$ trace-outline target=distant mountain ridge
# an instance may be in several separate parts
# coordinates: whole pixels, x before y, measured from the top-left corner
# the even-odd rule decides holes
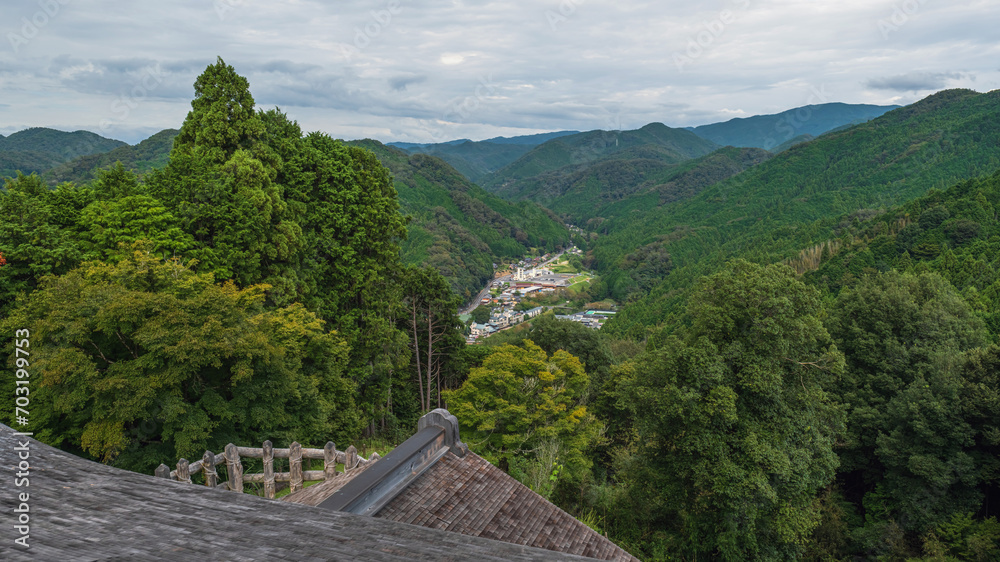
[[[120,162],[127,168],[141,174],[167,165],[174,140],[179,131],[175,129],[167,129],[157,133],[135,145],[124,145],[105,153],[82,156],[49,169],[42,174],[44,179],[51,185],[69,181],[79,183],[83,183],[96,179],[96,172]]]
[[[752,147],[772,150],[803,135],[815,137],[842,127],[866,122],[899,107],[898,105],[884,106],[861,104],[848,104],[836,102],[823,104],[805,106],[770,115],[760,115],[744,118],[735,118],[728,121],[687,128],[701,137],[723,146]]]
[[[390,142],[384,144],[410,152],[419,149],[423,149],[420,151],[431,150],[437,147],[444,146],[452,146],[467,143],[478,143],[505,144],[523,145],[534,146],[558,137],[577,133],[580,131],[560,131],[554,132],[542,133],[509,137],[498,136],[480,141],[473,141],[466,138],[447,141],[439,143],[424,143]]]
[[[510,137],[496,137],[482,141],[474,141],[463,139],[431,144],[405,143],[398,142],[387,144],[412,154],[419,153],[436,156],[444,160],[470,180],[478,182],[489,173],[493,172],[514,161],[534,147],[547,141],[576,133],[576,130]]]
[[[13,177],[19,171],[25,174],[40,173],[53,167],[81,156],[103,153],[128,144],[121,141],[106,138],[88,131],[67,132],[43,127],[24,129],[5,137],[0,136],[0,177]]]
[[[519,159],[492,174],[482,182],[484,187],[509,199],[521,199],[521,182],[548,172],[559,170],[569,171],[570,167],[582,166],[609,159],[649,159],[668,164],[674,164],[710,153],[719,147],[687,130],[671,128],[661,123],[651,123],[639,129],[630,131],[590,131],[556,138],[535,147]]]
[[[793,108],[773,115],[760,115],[686,128],[700,137],[717,145],[764,149],[777,152],[843,127],[865,122],[900,106],[885,106],[834,102]],[[480,183],[489,181],[487,177],[510,165],[536,147],[553,140],[582,133],[575,131],[559,131],[555,132],[511,137],[497,137],[480,141],[459,139],[438,143],[418,143],[394,142],[386,144],[411,153],[423,153],[441,157],[473,182]]]

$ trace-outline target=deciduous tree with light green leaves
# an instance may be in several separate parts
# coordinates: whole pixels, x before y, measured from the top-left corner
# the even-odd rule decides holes
[[[11,317],[0,322],[1,330],[27,329],[31,332],[33,431],[45,442],[130,469],[148,471],[166,459],[199,456],[206,448],[217,452],[228,443],[291,442],[316,443],[354,438],[361,426],[353,399],[354,386],[344,375],[349,350],[338,334],[324,330],[322,321],[299,305],[267,310],[263,306],[265,286],[239,288],[230,282],[217,285],[210,274],[199,274],[175,261],[163,261],[139,244],[131,255],[115,264],[88,262],[60,277],[48,276]]]
[[[640,452],[631,474],[632,492],[649,511],[651,525],[668,531],[678,555],[733,560],[774,560],[795,558],[819,520],[817,493],[832,482],[838,462],[832,446],[842,424],[842,415],[825,390],[844,362],[817,316],[820,310],[818,292],[796,279],[792,269],[777,265],[764,267],[737,260],[699,284],[688,304],[691,327],[628,365],[620,396],[623,405],[632,410],[639,433]]]
[[[591,466],[584,453],[600,435],[600,424],[588,411],[582,400],[589,384],[588,377],[579,360],[565,351],[558,351],[550,356],[529,340],[520,347],[506,345],[499,347],[478,367],[472,370],[466,382],[457,390],[444,393],[449,409],[469,431],[463,438],[473,450],[494,464],[509,466],[519,458],[534,459],[537,450],[544,444],[555,440],[559,445],[559,460],[575,478]]]

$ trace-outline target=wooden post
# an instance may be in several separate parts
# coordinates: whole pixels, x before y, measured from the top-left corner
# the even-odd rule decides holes
[[[290,492],[293,493],[303,488],[302,459],[302,446],[297,442],[293,442],[289,448],[289,461],[290,483]]]
[[[205,486],[213,488],[218,484],[218,476],[215,470],[215,455],[211,452],[206,450],[202,459],[202,467],[205,479]]]
[[[243,493],[243,467],[235,444],[230,443],[226,446],[225,451],[226,456],[227,468],[229,474],[228,485],[229,490]]]
[[[324,447],[324,480],[330,480],[336,476],[336,450],[335,445],[332,441],[328,441]]]
[[[345,452],[345,472],[353,469],[357,467],[358,463],[358,458],[357,449],[351,444]]]
[[[170,479],[170,470],[168,466],[161,463],[155,471],[155,476],[161,478]]]
[[[264,485],[265,496],[270,499],[275,499],[275,491],[273,446],[268,439],[263,444],[263,463]]]
[[[191,484],[192,482],[190,477],[189,466],[189,461],[181,457],[177,464],[177,481]]]

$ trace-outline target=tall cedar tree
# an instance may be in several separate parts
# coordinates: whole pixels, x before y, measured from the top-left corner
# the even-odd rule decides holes
[[[266,128],[255,110],[248,82],[220,58],[215,65],[211,65],[195,81],[195,98],[173,146],[168,166],[151,177],[152,192],[181,219],[185,230],[193,235],[198,246],[195,256],[200,260],[202,270],[212,271],[219,279],[231,278],[243,286],[266,281],[278,290],[278,294],[289,292],[284,281],[293,254],[301,244],[300,227],[288,217],[280,186],[274,180],[279,163],[274,153],[261,140]],[[288,295],[278,304],[286,304],[293,299]]]
[[[300,302],[347,338],[351,350],[349,373],[359,383],[360,405],[370,421],[378,416],[394,372],[406,364],[406,356],[396,351],[404,346],[391,314],[400,289],[392,273],[399,268],[400,241],[406,236],[406,220],[400,215],[397,195],[391,176],[370,151],[346,146],[319,132],[303,136],[300,128],[277,109],[256,113],[248,82],[220,59],[197,79],[192,107],[176,140],[168,167],[151,178],[152,191],[182,223],[183,229],[194,237],[196,248],[189,254],[199,260],[199,271],[209,271],[222,279],[233,279],[242,286],[258,283],[268,283],[267,299],[275,307]]]

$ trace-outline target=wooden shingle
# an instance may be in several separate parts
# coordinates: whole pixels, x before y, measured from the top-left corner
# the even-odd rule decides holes
[[[609,540],[566,513],[499,469],[473,453],[468,453],[463,459],[449,453],[376,514],[376,518],[411,523],[461,534],[604,560],[631,561],[636,559]]]

